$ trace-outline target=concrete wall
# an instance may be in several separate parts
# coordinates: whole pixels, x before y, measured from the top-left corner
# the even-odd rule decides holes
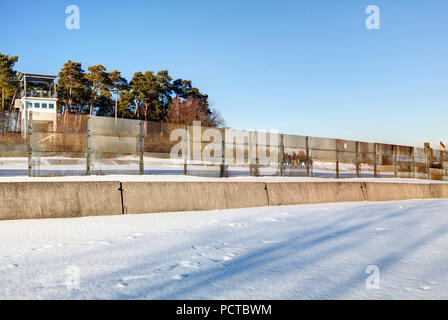
[[[122,182],[124,211],[127,214],[152,213],[160,212],[209,210],[254,207],[335,202],[366,201],[385,201],[440,198],[448,198],[448,184],[427,184],[364,182],[305,182],[299,183],[215,182]],[[0,220],[13,219],[57,218],[102,215],[117,215],[122,214],[120,182],[19,182],[17,183],[0,183]]]
[[[364,201],[365,197],[360,183],[350,182],[305,182],[301,183],[268,183],[267,186],[270,205],[276,206],[281,205],[286,205],[307,204],[318,203],[337,202]]]
[[[123,182],[124,196],[124,205],[126,213],[146,213],[180,211],[207,210],[239,208],[268,206],[265,187],[265,183],[251,183],[191,182]]]
[[[120,182],[45,182],[17,183],[0,183],[0,220],[13,219],[61,218],[76,217],[99,215],[110,215],[121,214],[121,200],[118,189]]]

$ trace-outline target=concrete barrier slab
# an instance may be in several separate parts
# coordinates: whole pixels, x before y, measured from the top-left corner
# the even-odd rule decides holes
[[[281,205],[287,205],[310,204],[316,203],[361,201],[366,200],[360,183],[346,182],[304,182],[302,183],[268,183],[267,185],[270,205],[276,206]]]
[[[240,183],[200,182],[123,182],[124,193],[125,213],[147,213],[179,211],[209,210],[239,208],[268,206],[265,187],[265,183]]]
[[[0,220],[13,219],[61,218],[103,215],[110,215],[121,214],[121,199],[119,195],[119,182],[18,182],[16,183],[0,183]]]

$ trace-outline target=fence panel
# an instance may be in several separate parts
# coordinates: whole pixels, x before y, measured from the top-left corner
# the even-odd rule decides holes
[[[25,137],[21,133],[21,124],[22,124],[20,112],[14,108],[12,111],[0,111],[0,176],[7,176],[26,175],[28,171],[27,150],[27,145]]]
[[[372,177],[375,175],[376,165],[376,143],[371,143],[359,142],[359,154],[360,176],[363,177]]]
[[[414,178],[414,170],[413,166],[414,162],[414,152],[413,147],[401,146],[395,146],[394,148],[395,152],[394,157],[395,164],[395,168],[394,172],[396,172],[397,177],[402,178]]]
[[[140,137],[140,122],[135,120],[97,117],[91,117],[88,121],[88,155],[87,160],[90,165],[89,169],[91,174],[140,174],[140,147],[139,143]]]
[[[309,149],[307,145],[308,138],[304,136],[300,136],[290,135],[285,134],[283,137],[283,146],[284,150],[283,159],[284,171],[286,176],[308,176],[308,170],[311,170],[311,165],[310,160]]]
[[[426,157],[426,153],[424,148],[414,148],[414,177],[418,179],[428,179],[428,171]]]
[[[377,166],[378,174],[379,177],[392,177],[395,175],[394,160],[394,146],[389,144],[378,144],[378,149],[377,158],[378,162]]]
[[[311,168],[313,176],[322,177],[335,177],[337,173],[337,154],[336,150],[337,146],[337,139],[330,139],[314,137],[309,137],[309,145],[311,161]]]
[[[186,154],[189,150],[183,150],[188,148],[186,144],[184,147],[182,138],[183,134],[187,132],[187,126],[180,124],[166,123],[154,121],[143,122],[143,133],[144,172],[146,174],[184,174],[184,166]],[[171,150],[174,150],[173,147],[178,151],[175,159],[171,159]]]
[[[29,139],[31,154],[30,162],[32,175],[38,176],[86,175],[86,157],[88,149],[88,141],[87,126],[88,116],[81,116],[69,114],[62,115],[58,114],[55,122],[51,121],[32,120],[32,129],[29,135]]]

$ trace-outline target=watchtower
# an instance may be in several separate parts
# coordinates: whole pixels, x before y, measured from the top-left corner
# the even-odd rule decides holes
[[[48,122],[52,122],[53,127],[56,127],[57,111],[57,94],[55,81],[58,76],[40,74],[24,73],[19,73],[20,89],[19,99],[16,99],[15,104],[15,108],[21,109],[21,123],[22,133],[26,135],[30,110],[33,112],[33,120]]]

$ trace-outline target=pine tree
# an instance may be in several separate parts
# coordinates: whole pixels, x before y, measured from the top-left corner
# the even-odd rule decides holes
[[[105,92],[108,91],[111,85],[110,79],[105,67],[101,65],[95,65],[97,66],[92,66],[88,68],[89,73],[85,76],[88,81],[90,86],[91,94],[90,107],[89,114],[92,115],[98,99],[102,96],[101,99],[103,100],[109,95]]]
[[[9,57],[11,56],[0,53],[0,83],[1,105],[1,110],[5,110],[5,106],[9,103],[12,105],[13,101],[18,89],[18,83],[16,78],[17,72],[13,68],[15,64],[18,60],[18,56]]]
[[[109,73],[109,77],[115,96],[115,102],[114,115],[116,120],[118,118],[119,100],[121,92],[127,90],[128,88],[128,84],[126,79],[122,77],[120,71],[116,70]]]
[[[85,100],[86,90],[86,83],[85,74],[81,64],[77,62],[73,62],[69,60],[63,67],[59,73],[58,87],[58,91],[59,103],[65,106],[65,110],[63,110],[63,113],[70,113],[74,104],[78,104],[82,105]]]

